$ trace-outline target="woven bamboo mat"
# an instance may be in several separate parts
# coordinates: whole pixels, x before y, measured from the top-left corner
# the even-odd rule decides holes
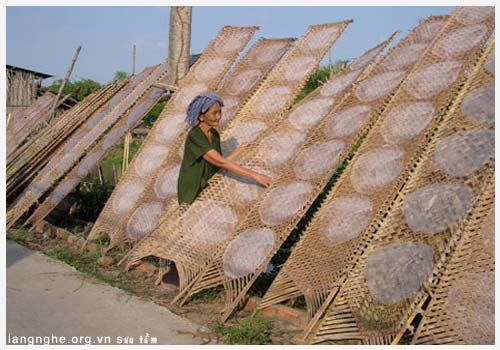
[[[37,208],[24,224],[31,224],[34,226],[53,210],[90,172],[108,154],[111,149],[126,133],[130,131],[140,123],[145,114],[158,103],[163,94],[163,90],[152,86],[150,86],[135,103],[124,113],[120,116],[118,121],[100,141],[93,147],[88,152],[58,184]],[[159,74],[157,82],[167,84],[166,76],[168,64],[164,61],[157,69]]]
[[[20,200],[7,213],[7,227],[12,226],[20,217],[25,212],[33,205],[38,198],[43,194],[81,158],[92,144],[104,134],[131,105],[133,105],[142,94],[151,84],[155,82],[158,76],[158,71],[153,68],[146,68],[137,75],[131,78],[129,84],[115,95],[79,128],[78,132],[74,133],[65,143],[61,150],[51,158],[45,167],[41,170],[30,184],[23,192],[20,196]]]
[[[189,241],[192,237],[182,237],[172,236],[168,237],[177,247],[186,250],[179,254],[179,258],[174,258],[178,268],[183,269],[184,276],[192,272],[184,272],[194,264],[193,272],[186,280],[196,275],[198,269],[211,259],[222,256],[223,244],[229,243],[232,233],[225,231],[229,235],[224,243],[217,235],[224,221],[224,208],[204,208],[213,211],[201,219],[195,217],[196,211],[189,213],[192,209],[199,210],[196,205],[218,202],[239,210],[243,219],[249,204],[253,201],[258,201],[259,192],[263,192],[253,183],[246,183],[224,174],[215,176],[208,189],[214,186],[219,187],[209,192],[203,191],[200,195],[200,202],[195,202],[185,214],[182,224],[184,229],[190,230],[189,235],[195,235],[194,240]],[[351,85],[362,72],[365,65],[385,47],[389,41],[386,41],[368,52],[355,63],[363,62],[363,65],[355,65],[356,70],[349,70],[344,74],[340,74],[317,90],[292,109],[292,113],[287,113],[281,118],[258,139],[256,143],[261,145],[272,144],[274,135],[279,128],[285,126],[289,130],[293,130],[306,136],[308,131],[316,125],[328,112],[336,100],[342,100],[344,93],[349,90]],[[257,146],[255,150],[247,152],[246,157],[239,157],[237,162],[245,166],[265,166],[264,171],[274,171],[278,170],[273,160],[280,159],[283,155],[272,154],[271,159],[267,159],[260,154],[258,150],[261,146]],[[191,266],[180,266],[181,259],[186,259],[185,251],[191,251],[194,262]],[[200,239],[211,246],[211,251],[203,251],[204,247],[200,245]],[[209,219],[211,228],[197,227]],[[256,240],[250,233],[246,242],[250,244]],[[170,219],[168,225],[176,226]],[[166,232],[162,227],[157,233]],[[303,118],[304,113],[308,118]],[[213,193],[218,193],[216,198]],[[194,230],[188,227],[194,226]],[[237,195],[234,190],[239,191]],[[265,161],[270,161],[266,165]],[[185,221],[189,219],[189,224]],[[207,276],[211,274],[207,271]],[[220,277],[215,280],[220,281]]]
[[[357,339],[367,344],[390,342],[434,283],[433,278],[441,273],[450,253],[449,247],[469,218],[476,205],[478,199],[494,172],[494,144],[493,113],[488,121],[475,118],[477,106],[486,107],[481,103],[471,110],[466,107],[476,103],[479,96],[476,91],[490,85],[493,78],[483,72],[483,63],[488,55],[484,55],[465,84],[466,88],[459,92],[454,103],[434,132],[424,150],[413,163],[411,174],[387,213],[379,219],[377,230],[363,232],[363,244],[369,246],[363,251],[359,250],[353,259],[357,261],[321,323],[314,339],[315,343],[352,339]],[[455,24],[468,8],[458,8],[451,20]]]
[[[188,128],[184,120],[186,109],[192,98],[201,92],[215,89],[239,54],[246,45],[258,28],[254,27],[235,27],[225,26],[217,35],[203,52],[201,56],[182,80],[150,131],[132,161],[129,167],[118,183],[91,231],[88,238],[89,241],[95,239],[100,232],[106,232],[113,240],[123,240],[124,225],[128,220],[134,205],[145,189],[151,179],[155,179],[162,168],[161,166],[173,151],[173,145],[178,136]],[[157,202],[148,208],[148,220],[152,220],[163,212],[161,203]]]
[[[335,243],[329,229],[326,237],[319,235],[318,225],[314,223],[319,220],[316,214],[311,223],[264,297],[260,306],[265,307],[301,295],[305,295],[309,317],[313,317],[332,289],[339,282],[331,260],[331,248]],[[408,75],[417,69],[424,57],[422,56],[430,44],[446,23],[447,17],[430,17],[416,27],[388,53],[378,68],[383,72],[388,69],[397,69],[405,68],[404,73]],[[344,235],[348,236],[354,234],[357,227],[362,229],[366,219],[361,217],[371,210],[371,203],[361,198],[351,198],[343,205],[325,210],[327,215],[338,214],[337,218],[329,218],[345,231]],[[378,118],[380,113],[385,112],[385,106],[395,97],[389,91],[379,97],[375,102],[373,110],[375,115],[372,119]],[[365,89],[353,95],[352,102],[342,109],[355,108],[359,110],[366,104],[357,97],[366,95]],[[339,135],[347,134],[352,125],[356,123],[355,118],[345,118],[344,126],[340,122]],[[351,145],[358,140],[359,134],[357,138],[350,139]],[[362,113],[356,111],[357,118],[362,117]],[[324,202],[331,201],[331,194]],[[354,227],[349,226],[349,222],[355,223]],[[343,217],[352,219],[343,221]]]
[[[183,146],[188,130],[186,130],[183,114],[178,114],[177,128],[166,125],[162,134],[174,135],[175,139],[171,143],[171,151],[161,166],[162,171],[147,178],[145,187],[139,198],[132,198],[133,203],[129,204],[130,208],[124,215],[123,221],[114,224],[109,234],[110,240],[107,250],[126,240],[132,243],[147,235],[157,224],[161,217],[167,217],[171,213],[167,208],[177,207],[177,182],[182,156]],[[222,130],[236,115],[241,105],[245,103],[280,59],[290,47],[295,39],[289,38],[283,39],[260,39],[255,43],[222,83],[218,92],[225,103],[221,125]],[[105,227],[97,224],[92,232],[102,231]],[[93,238],[95,234],[91,233],[89,240]],[[170,123],[166,118],[163,123]],[[160,216],[156,211],[160,211]]]
[[[7,156],[8,158],[23,142],[27,137],[38,129],[46,121],[55,97],[52,93],[47,92],[35,100],[31,106],[21,111],[12,114],[7,130],[6,136]]]
[[[53,155],[58,153],[65,140],[67,139],[100,108],[113,96],[129,82],[126,81],[120,84],[107,84],[97,91],[91,94],[56,119],[51,121],[48,127],[44,129],[35,137],[31,139],[11,154],[7,161],[7,194],[15,191],[22,186],[34,176],[36,172],[42,168],[50,159]]]
[[[363,250],[366,245],[363,232],[368,233],[375,229],[412,169],[415,157],[422,151],[435,124],[465,77],[465,73],[474,62],[478,49],[487,37],[492,25],[482,27],[482,36],[467,37],[459,34],[470,26],[451,19],[432,40],[425,52],[367,137],[317,212],[272,286],[264,300],[271,303],[287,299],[287,286],[293,285],[305,297],[311,317],[319,310],[328,296],[335,292],[354,263],[353,258],[358,250]],[[464,50],[447,54],[442,47],[454,49],[461,46]]]

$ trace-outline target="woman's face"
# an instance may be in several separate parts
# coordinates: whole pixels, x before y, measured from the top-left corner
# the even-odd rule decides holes
[[[214,103],[205,113],[200,115],[200,120],[201,122],[205,122],[208,126],[213,127],[217,127],[219,124],[220,120],[222,116],[222,109],[219,103]]]

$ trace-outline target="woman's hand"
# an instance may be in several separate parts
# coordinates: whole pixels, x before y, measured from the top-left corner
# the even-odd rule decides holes
[[[256,181],[263,186],[267,188],[268,187],[269,187],[272,181],[272,178],[263,174],[259,174],[259,173],[254,176],[254,180]]]

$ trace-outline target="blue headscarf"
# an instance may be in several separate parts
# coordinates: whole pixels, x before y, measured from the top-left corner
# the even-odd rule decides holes
[[[192,127],[196,125],[198,121],[198,117],[200,113],[205,113],[214,103],[219,103],[222,108],[224,106],[223,102],[220,96],[216,93],[212,91],[208,91],[200,94],[193,99],[189,105],[187,109],[187,115],[186,120],[188,124]]]

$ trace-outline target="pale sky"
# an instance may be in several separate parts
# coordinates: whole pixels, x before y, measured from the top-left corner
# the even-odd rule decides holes
[[[54,75],[57,80],[63,77],[78,45],[83,45],[71,79],[89,78],[102,83],[110,81],[116,71],[123,70],[130,73],[132,69],[132,45],[137,45],[136,70],[161,62],[168,55],[168,39],[169,7],[90,7],[8,6],[6,29],[7,64],[13,65]],[[331,51],[332,60],[355,58],[399,29],[402,33],[395,39],[400,39],[421,20],[431,15],[450,14],[454,7],[399,7],[391,6],[369,7],[305,7],[248,7],[207,6],[193,8],[191,53],[200,53],[224,25],[245,26],[260,26],[250,45],[260,37],[300,37],[310,25],[354,19]],[[52,80],[48,79],[43,82],[47,85]],[[322,63],[327,63],[328,54]]]

